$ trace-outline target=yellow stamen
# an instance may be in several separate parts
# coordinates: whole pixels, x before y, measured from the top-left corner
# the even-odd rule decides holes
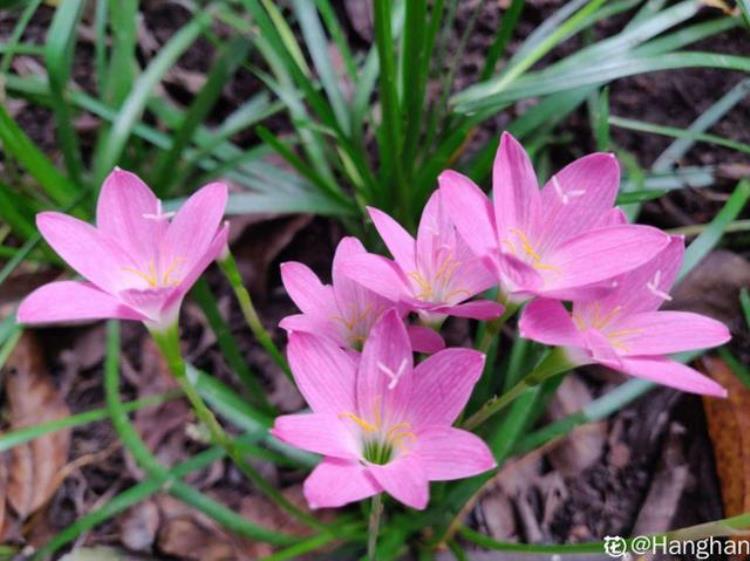
[[[347,418],[353,421],[365,431],[368,432],[376,432],[379,427],[369,422],[354,414],[355,413],[346,412],[339,415],[340,418]]]

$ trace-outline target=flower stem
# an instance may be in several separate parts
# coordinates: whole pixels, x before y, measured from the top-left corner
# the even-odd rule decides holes
[[[189,400],[196,415],[200,421],[209,431],[212,441],[225,450],[227,454],[242,473],[255,484],[258,489],[290,514],[312,527],[319,528],[325,527],[313,517],[299,509],[289,501],[276,489],[265,480],[244,458],[241,450],[225,431],[196,389],[192,381],[188,376],[188,371],[180,349],[178,328],[176,324],[163,331],[152,331],[151,334],[165,359],[171,372],[185,395]]]
[[[368,531],[368,542],[367,551],[368,561],[376,561],[376,556],[377,542],[381,517],[383,509],[382,494],[378,493],[372,497]]]
[[[473,430],[506,407],[528,389],[538,385],[555,375],[568,371],[574,366],[568,358],[563,347],[556,347],[550,351],[534,370],[525,376],[515,385],[502,395],[491,398],[475,413],[463,423],[462,428],[469,430]]]
[[[236,261],[230,251],[217,261],[222,271],[232,287],[244,317],[249,327],[258,341],[290,380],[294,383],[292,375],[286,360],[272,339],[269,333],[263,325],[253,304],[252,299],[242,280]]]
[[[502,293],[498,293],[498,302],[502,303],[505,307],[503,314],[498,318],[489,322],[485,325],[485,329],[477,348],[481,352],[486,354],[490,348],[492,343],[508,320],[513,317],[520,307],[520,303],[516,303],[506,298]]]

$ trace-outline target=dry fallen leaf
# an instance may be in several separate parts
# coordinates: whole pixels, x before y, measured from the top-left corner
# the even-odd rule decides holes
[[[702,362],[702,369],[728,390],[730,396],[725,400],[705,397],[703,401],[708,423],[709,432],[714,450],[726,517],[735,516],[750,510],[750,391],[734,374],[724,361],[715,358],[703,357]]]
[[[32,332],[26,332],[9,359],[6,370],[6,394],[10,410],[10,429],[16,429],[68,416],[70,412],[44,365],[42,349]],[[58,476],[66,464],[70,445],[70,430],[62,430],[41,437],[28,444],[16,447],[9,454],[7,500],[14,510],[22,520],[41,508],[54,494],[61,482]]]

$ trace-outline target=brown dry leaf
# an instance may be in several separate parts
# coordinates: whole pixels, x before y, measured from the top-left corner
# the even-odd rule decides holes
[[[708,423],[709,434],[713,445],[726,517],[735,516],[750,510],[750,391],[734,374],[724,361],[715,358],[705,357],[701,361],[703,370],[728,390],[729,396],[726,400],[704,397],[703,401]]]
[[[10,409],[11,430],[69,416],[70,411],[53,383],[44,363],[42,349],[33,333],[26,331],[7,363],[6,394]],[[59,431],[39,438],[28,444],[16,447],[11,451],[8,476],[7,500],[21,518],[25,518],[45,505],[55,492],[61,481],[58,475],[66,465],[70,444],[70,429]]]

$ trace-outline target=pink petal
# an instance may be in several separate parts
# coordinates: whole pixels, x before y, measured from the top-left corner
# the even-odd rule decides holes
[[[560,301],[541,298],[537,298],[525,306],[519,321],[519,329],[521,336],[544,344],[577,347],[583,346],[583,341],[578,330],[569,313]]]
[[[43,324],[75,321],[105,319],[110,318],[132,320],[141,320],[145,319],[141,314],[123,304],[111,295],[100,290],[90,283],[70,281],[61,281],[47,284],[35,290],[24,299],[17,310],[17,322],[24,324]]]
[[[442,306],[434,310],[435,312],[453,316],[486,321],[494,319],[502,315],[504,308],[501,304],[488,300],[477,300],[451,306]]]
[[[146,266],[155,257],[160,240],[168,225],[168,220],[148,219],[148,215],[156,215],[159,209],[159,201],[146,184],[135,174],[116,168],[107,177],[102,185],[97,204],[97,228],[117,242],[132,258],[139,266]]]
[[[292,300],[303,313],[318,317],[332,317],[338,314],[332,287],[328,285],[324,285],[310,268],[299,262],[284,262],[280,267],[282,282],[289,296]]]
[[[431,481],[446,481],[470,477],[494,468],[497,464],[489,448],[478,436],[466,431],[446,426],[431,426],[419,430],[417,434],[417,447],[416,451],[425,468],[427,478]]]
[[[117,295],[124,303],[146,317],[148,322],[154,325],[155,328],[160,329],[172,325],[177,318],[178,310],[181,299],[176,296],[172,298],[176,293],[175,289],[167,287],[158,287],[156,288],[146,288],[142,289],[138,288],[122,290]],[[169,306],[170,299],[175,305]]]
[[[618,368],[622,361],[620,355],[613,345],[612,341],[596,329],[587,329],[581,332],[581,337],[585,347],[589,352],[595,361],[601,362],[613,368]]]
[[[459,301],[464,300],[498,285],[498,280],[497,267],[493,265],[489,265],[486,258],[476,258],[465,256],[465,259],[456,272],[454,276],[453,286],[458,295]],[[455,259],[462,259],[458,255]],[[463,242],[459,245],[463,246]]]
[[[504,253],[499,255],[495,263],[503,282],[505,290],[511,293],[518,293],[531,295],[541,290],[544,284],[544,280],[537,270],[523,261],[508,253]]]
[[[404,277],[395,262],[381,256],[367,253],[360,255],[353,255],[342,261],[342,270],[349,278],[391,301],[398,302],[408,295],[409,288]]]
[[[368,207],[368,213],[374,225],[391,254],[403,271],[411,271],[416,269],[415,252],[415,240],[400,224],[387,214],[373,207]]]
[[[429,498],[429,484],[424,467],[416,454],[407,453],[384,465],[368,465],[368,471],[382,488],[397,500],[410,507],[420,510],[426,508]]]
[[[305,480],[303,490],[305,497],[311,509],[326,508],[335,508],[370,497],[382,491],[380,487],[368,472],[366,467],[356,461],[349,461],[332,458],[325,458]]]
[[[544,224],[540,226],[543,234],[539,240],[540,246],[544,248],[555,247],[570,238],[596,227],[611,210],[619,187],[620,175],[619,166],[613,154],[595,153],[576,160],[554,175],[543,188],[541,197],[544,219]]]
[[[663,355],[685,351],[709,348],[724,344],[731,339],[731,334],[724,324],[708,317],[689,312],[667,311],[658,311],[654,312],[643,312],[627,316],[613,323],[604,333],[614,337],[622,348],[618,351],[620,355],[627,356]]]
[[[405,325],[394,308],[384,313],[373,327],[363,349],[357,376],[357,403],[359,412],[365,418],[381,418],[385,427],[400,422],[408,409],[413,380],[413,356]]]
[[[654,227],[626,225],[603,228],[589,231],[567,241],[545,257],[545,262],[551,269],[546,271],[544,288],[539,293],[558,298],[565,299],[575,294],[575,289],[603,281],[632,270],[650,260],[669,244],[670,237]]]
[[[290,335],[287,350],[288,359],[298,388],[309,405],[317,413],[326,413],[337,414],[356,411],[355,396],[355,377],[356,365],[350,356],[331,341],[307,333],[295,332]]]
[[[602,227],[620,225],[625,225],[629,223],[627,215],[619,208],[613,208],[603,213],[597,222],[595,227]]]
[[[203,187],[189,198],[181,207],[169,225],[163,239],[163,257],[167,263],[175,259],[182,263],[183,270],[191,270],[196,261],[200,260],[211,245],[215,238],[223,217],[228,196],[227,186],[222,183],[212,183]]]
[[[72,217],[56,212],[44,212],[37,215],[37,226],[42,235],[52,248],[77,272],[101,289],[110,293],[115,293],[128,281],[126,269],[134,264],[117,244],[90,225]]]
[[[415,352],[431,354],[443,349],[445,347],[445,343],[441,335],[432,329],[427,327],[415,325],[411,325],[406,328],[412,348]]]
[[[456,419],[466,404],[476,383],[481,375],[485,361],[484,354],[470,349],[450,348],[438,352],[424,360],[415,368],[409,418],[414,426],[438,425],[442,424],[449,425]]]
[[[728,395],[726,390],[712,379],[685,365],[663,357],[641,358],[625,358],[619,367],[609,366],[612,368],[637,377],[687,392],[724,398]]]
[[[539,220],[541,198],[538,181],[529,157],[519,142],[508,133],[504,132],[501,137],[500,144],[493,166],[493,198],[496,224],[499,232],[507,232],[512,229],[518,229],[529,234],[535,231]]]
[[[438,177],[443,205],[462,238],[476,256],[480,257],[497,250],[498,240],[491,203],[485,194],[468,178],[454,171],[449,170],[444,172]]]
[[[276,418],[273,428],[269,431],[273,436],[286,443],[301,449],[328,456],[344,459],[355,459],[359,457],[359,445],[354,435],[346,426],[338,415],[327,413],[285,415]]]
[[[342,335],[342,331],[336,323],[332,321],[319,318],[306,314],[296,314],[287,316],[280,321],[279,327],[285,330],[289,334],[296,332],[300,332],[321,337],[326,337],[339,346],[347,346],[348,344]]]

